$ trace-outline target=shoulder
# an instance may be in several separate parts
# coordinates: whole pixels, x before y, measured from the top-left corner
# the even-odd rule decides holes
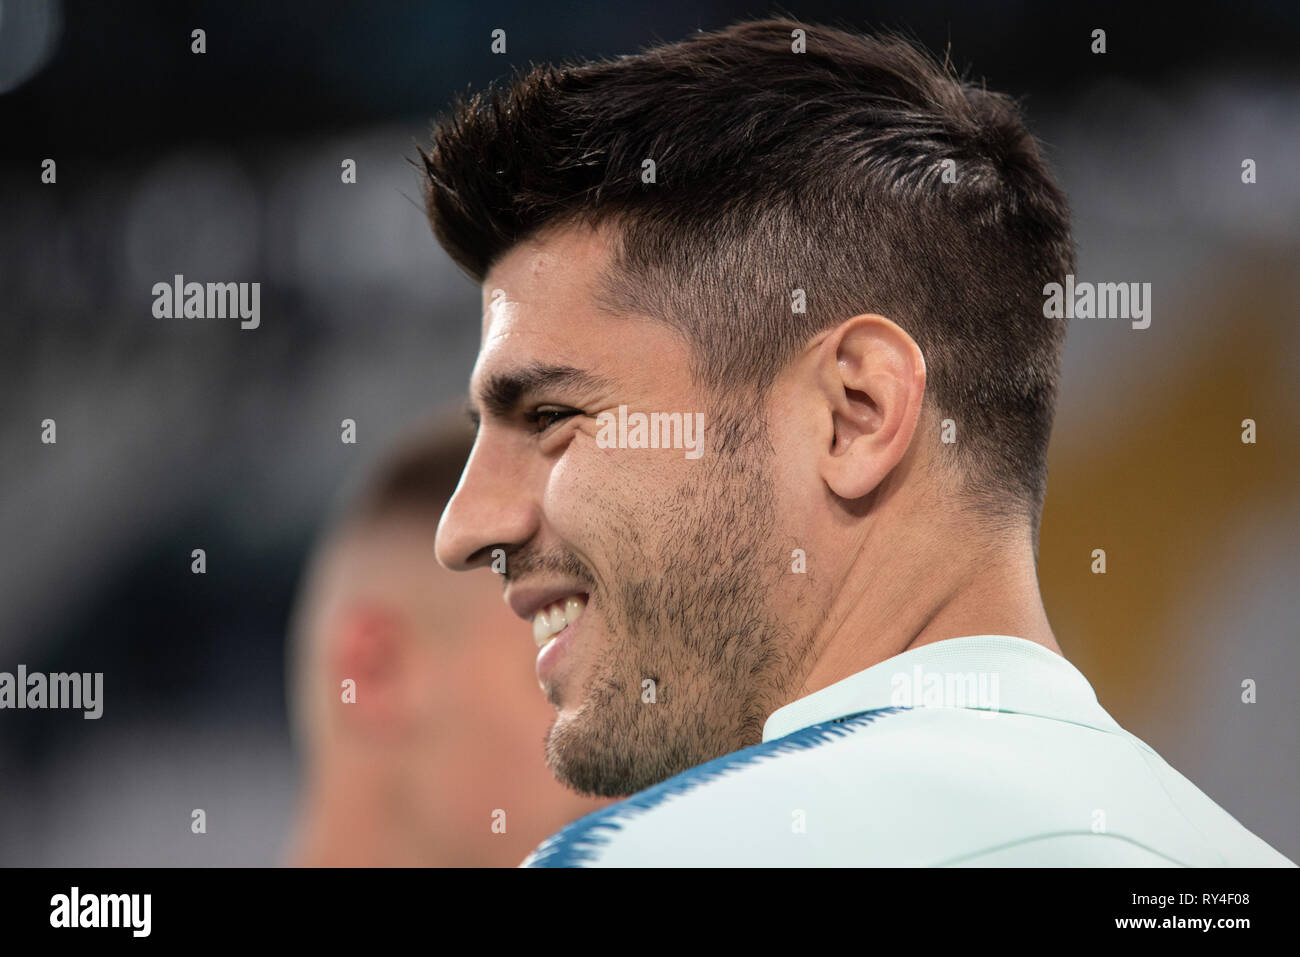
[[[523,863],[532,867],[747,866],[926,866],[1031,863],[1126,866],[1226,864],[1259,860],[1265,846],[1129,734],[1028,715],[942,708],[884,708],[816,725],[708,762],[572,823],[541,844]]]
[[[1041,866],[1293,866],[1128,733],[1021,714],[938,708],[884,708],[816,725],[708,762],[577,821],[545,841],[523,863],[532,867]]]
[[[896,816],[918,779],[900,782],[896,776],[908,766],[918,773],[933,761],[902,743],[918,744],[908,708],[886,708],[828,722],[709,761],[570,824],[540,845],[523,866],[546,867],[593,866],[794,866],[826,860],[828,846],[852,832],[855,847],[873,843],[879,852],[897,826]],[[864,749],[877,752],[877,760],[864,760]],[[863,819],[874,819],[875,827],[863,832]]]

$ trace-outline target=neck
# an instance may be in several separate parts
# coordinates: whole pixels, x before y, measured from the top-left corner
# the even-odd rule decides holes
[[[829,613],[815,635],[811,659],[796,692],[786,697],[786,704],[915,647],[967,635],[997,634],[1021,637],[1061,654],[1041,601],[1029,528],[1013,535],[1003,532],[994,536],[968,519],[955,521],[938,533],[932,524],[921,533],[917,522],[895,523],[891,534],[878,533],[859,545],[855,559],[829,603]]]
[[[385,799],[381,782],[363,774],[318,768],[307,777],[293,838],[284,856],[288,866],[311,867],[422,867],[439,865],[438,857],[415,830],[397,802]]]

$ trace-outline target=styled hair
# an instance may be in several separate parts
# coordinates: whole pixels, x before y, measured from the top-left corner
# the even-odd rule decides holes
[[[746,22],[613,60],[536,66],[456,101],[434,127],[430,149],[422,152],[426,208],[436,238],[453,259],[479,283],[510,248],[549,229],[610,227],[610,269],[596,280],[601,307],[667,322],[691,344],[696,379],[717,391],[762,395],[782,368],[817,334],[859,313],[884,314],[914,338],[926,359],[932,422],[954,419],[958,441],[937,446],[936,459],[952,464],[962,498],[992,516],[1031,523],[1035,540],[1046,485],[1047,457],[1066,322],[1043,317],[1043,287],[1075,269],[1068,206],[1014,100],[969,82],[903,38],[866,36],[780,19]],[[806,311],[793,309],[801,289]]]

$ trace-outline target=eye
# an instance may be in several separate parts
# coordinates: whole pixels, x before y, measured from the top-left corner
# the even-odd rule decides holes
[[[525,414],[524,418],[534,427],[534,431],[539,434],[545,431],[558,422],[573,416],[583,414],[576,410],[561,408],[540,408]]]

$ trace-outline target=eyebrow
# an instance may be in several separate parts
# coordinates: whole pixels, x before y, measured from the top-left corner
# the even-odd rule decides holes
[[[487,377],[479,389],[478,404],[490,415],[497,418],[508,418],[529,397],[548,388],[567,388],[593,391],[610,387],[610,379],[570,366],[533,364],[518,369],[496,373]],[[471,420],[477,425],[481,415],[472,398],[465,409]]]

